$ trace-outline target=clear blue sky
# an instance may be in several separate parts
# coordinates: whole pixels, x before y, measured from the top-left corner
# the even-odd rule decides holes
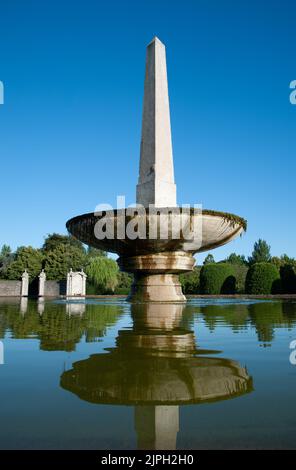
[[[45,234],[53,232],[65,232],[65,222],[69,217],[93,210],[99,202],[115,203],[115,195],[126,194],[128,204],[135,201],[135,187],[137,183],[146,46],[155,34],[166,44],[175,168],[179,203],[202,203],[203,207],[235,213],[248,220],[248,231],[244,237],[212,252],[218,260],[232,252],[250,254],[254,241],[260,237],[268,241],[275,256],[285,252],[296,257],[295,188],[296,159],[295,155],[296,107],[289,103],[289,83],[296,78],[295,46],[296,42],[296,5],[294,1],[161,0],[137,1],[46,0],[42,1],[2,0],[0,6],[0,77],[5,87],[5,104],[0,106],[1,216],[0,244],[41,246]]]

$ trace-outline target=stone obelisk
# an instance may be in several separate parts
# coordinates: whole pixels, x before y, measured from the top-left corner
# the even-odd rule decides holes
[[[139,178],[137,188],[137,203],[147,207],[151,204],[157,207],[174,207],[177,205],[176,200],[176,186],[174,180],[174,173],[171,134],[170,116],[165,46],[156,36],[147,47],[143,111]]]

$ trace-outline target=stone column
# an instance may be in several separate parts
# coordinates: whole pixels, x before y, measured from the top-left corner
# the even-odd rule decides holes
[[[81,276],[82,280],[81,279],[82,284],[82,288],[81,293],[82,291],[81,295],[85,297],[86,293],[86,284],[87,276],[85,272],[84,272],[82,268],[80,272]]]
[[[73,272],[71,267],[70,270],[67,274],[66,291],[66,296],[72,296],[72,276]]]
[[[26,269],[22,275],[21,288],[21,296],[24,297],[28,296],[29,282],[29,275]]]
[[[45,288],[46,276],[46,272],[45,274],[44,269],[42,269],[41,273],[39,275],[39,286],[38,293],[39,297],[44,297],[45,293]]]

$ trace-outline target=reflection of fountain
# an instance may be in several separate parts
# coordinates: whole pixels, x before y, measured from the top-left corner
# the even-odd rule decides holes
[[[176,188],[174,177],[166,64],[165,47],[156,37],[147,47],[146,72],[145,82],[139,181],[137,187],[137,204],[141,204],[142,208],[132,212],[123,210],[84,214],[67,221],[67,228],[71,233],[86,244],[111,252],[118,253],[120,257],[118,261],[120,268],[128,272],[134,273],[134,284],[131,291],[130,301],[185,301],[177,273],[191,271],[194,265],[193,253],[209,250],[229,242],[241,233],[246,226],[246,222],[239,216],[209,210],[197,211],[191,208],[186,212],[180,213],[176,200]],[[132,237],[127,234],[132,226]],[[96,234],[100,226],[100,237]],[[150,204],[154,209],[152,214]],[[140,227],[144,228],[140,234]]]
[[[136,305],[132,306],[132,314],[134,321],[133,330],[120,330],[115,347],[106,354],[95,354],[87,359],[74,363],[72,369],[64,372],[61,377],[61,386],[77,395],[82,399],[94,403],[126,405],[135,405],[135,426],[138,437],[138,447],[150,449],[175,449],[179,422],[178,405],[204,403],[236,397],[252,390],[252,380],[245,369],[234,361],[223,358],[203,356],[216,352],[196,349],[194,333],[180,327],[181,314],[184,307],[180,305],[156,304],[146,304],[141,306]]]

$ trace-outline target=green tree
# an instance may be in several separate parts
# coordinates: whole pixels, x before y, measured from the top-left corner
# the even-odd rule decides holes
[[[268,262],[271,260],[270,247],[265,240],[259,239],[258,241],[254,243],[254,248],[251,257],[248,258],[249,265],[256,264],[254,263]]]
[[[246,259],[244,255],[237,255],[236,253],[232,253],[226,258],[225,262],[236,265],[246,265],[247,263]]]
[[[296,268],[296,261],[295,259],[290,257],[286,254],[284,254],[279,257],[275,256],[271,258],[271,262],[279,269],[284,266],[287,265],[295,266]]]
[[[7,279],[14,280],[19,279],[26,268],[30,276],[30,281],[36,278],[42,269],[43,255],[40,249],[36,249],[30,246],[26,247],[19,247],[16,251],[15,255],[15,259],[8,265],[5,276]]]
[[[14,256],[9,245],[4,244],[1,249],[0,256],[0,278],[5,278],[7,269],[10,263],[13,261],[14,257]]]
[[[133,275],[125,272],[119,271],[118,270],[117,281],[117,285],[114,292],[116,294],[125,295],[129,294],[130,289],[133,281]]]
[[[51,233],[53,234],[48,234],[44,241],[42,248],[43,252],[47,253],[48,252],[54,250],[57,246],[61,245],[70,246],[80,249],[81,251],[85,253],[85,249],[81,241],[80,241],[71,235],[66,235],[55,233]]]
[[[78,246],[67,244],[62,244],[57,245],[54,249],[52,249],[46,253],[44,265],[45,271],[49,280],[61,280],[65,279],[68,272],[72,267],[73,271],[84,269],[87,263],[87,257],[85,251]]]
[[[87,254],[88,258],[94,258],[92,257],[102,256],[106,257],[107,256],[107,252],[91,246],[88,246],[87,249]]]
[[[96,288],[99,293],[103,294],[112,292],[113,293],[117,285],[118,281],[118,266],[116,262],[112,259],[105,257],[98,256],[90,259],[86,267],[86,274],[88,275],[88,279]]]
[[[215,263],[215,261],[213,256],[210,252],[210,254],[208,254],[204,260],[203,265],[212,264],[210,263]]]

